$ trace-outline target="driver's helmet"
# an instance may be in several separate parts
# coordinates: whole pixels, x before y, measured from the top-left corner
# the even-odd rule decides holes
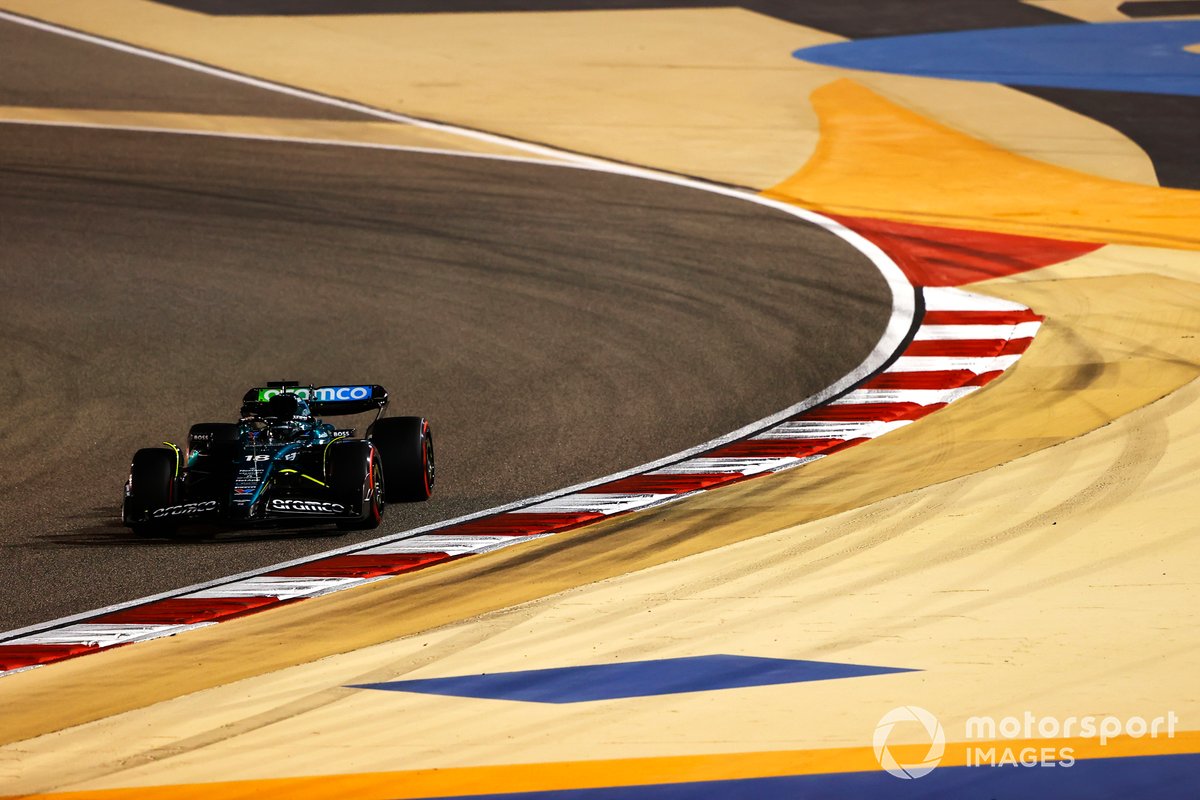
[[[269,399],[261,416],[268,424],[272,432],[277,435],[286,436],[292,435],[302,429],[304,423],[311,419],[311,412],[305,400],[293,394],[281,392]]]

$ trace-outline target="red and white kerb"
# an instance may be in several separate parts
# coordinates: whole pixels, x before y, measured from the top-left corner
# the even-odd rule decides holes
[[[0,641],[0,676],[129,643],[173,635],[272,608],[573,529],[604,518],[640,511],[728,484],[803,465],[907,425],[983,387],[1013,365],[1031,344],[1042,319],[1023,305],[950,288],[924,288],[924,316],[911,341],[890,366],[841,397],[766,428],[750,436],[678,462],[515,509],[417,534],[400,534],[395,540],[328,555],[212,586],[48,625],[45,629]]]

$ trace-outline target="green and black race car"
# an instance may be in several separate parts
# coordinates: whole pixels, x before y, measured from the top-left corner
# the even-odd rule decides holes
[[[387,390],[377,385],[305,387],[294,381],[277,381],[246,392],[238,423],[204,423],[191,426],[185,450],[168,441],[165,447],[144,448],[134,454],[125,488],[122,522],[139,534],[170,535],[187,523],[208,523],[236,527],[267,523],[292,525],[334,522],[342,530],[375,528],[380,524],[387,502],[428,500],[436,480],[433,443],[429,422],[421,417],[381,417],[388,402]],[[338,428],[319,417],[372,413],[376,416],[361,439],[352,428]]]

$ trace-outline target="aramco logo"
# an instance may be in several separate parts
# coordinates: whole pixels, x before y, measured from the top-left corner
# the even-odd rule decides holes
[[[907,780],[921,778],[935,769],[942,758],[945,750],[945,734],[939,720],[927,710],[914,706],[902,706],[891,710],[881,718],[874,731],[873,740],[874,753],[881,767],[895,777]],[[919,761],[899,761],[888,746],[889,736],[896,725],[915,723],[923,728],[929,742],[928,750]]]

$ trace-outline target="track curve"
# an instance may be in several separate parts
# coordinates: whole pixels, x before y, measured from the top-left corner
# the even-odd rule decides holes
[[[314,533],[239,533],[192,545],[133,540],[116,521],[121,482],[131,450],[183,432],[192,421],[231,418],[244,386],[277,376],[331,383],[369,379],[391,387],[397,408],[431,416],[439,433],[440,491],[432,504],[391,508],[385,527],[394,531],[468,513],[643,463],[709,439],[816,392],[858,365],[879,339],[891,307],[891,294],[871,263],[835,236],[777,211],[733,199],[630,177],[521,163],[275,142],[7,125],[0,129],[4,179],[0,194],[6,281],[3,366],[10,430],[0,443],[0,522],[8,567],[0,608],[0,628],[11,628],[354,542]]]

